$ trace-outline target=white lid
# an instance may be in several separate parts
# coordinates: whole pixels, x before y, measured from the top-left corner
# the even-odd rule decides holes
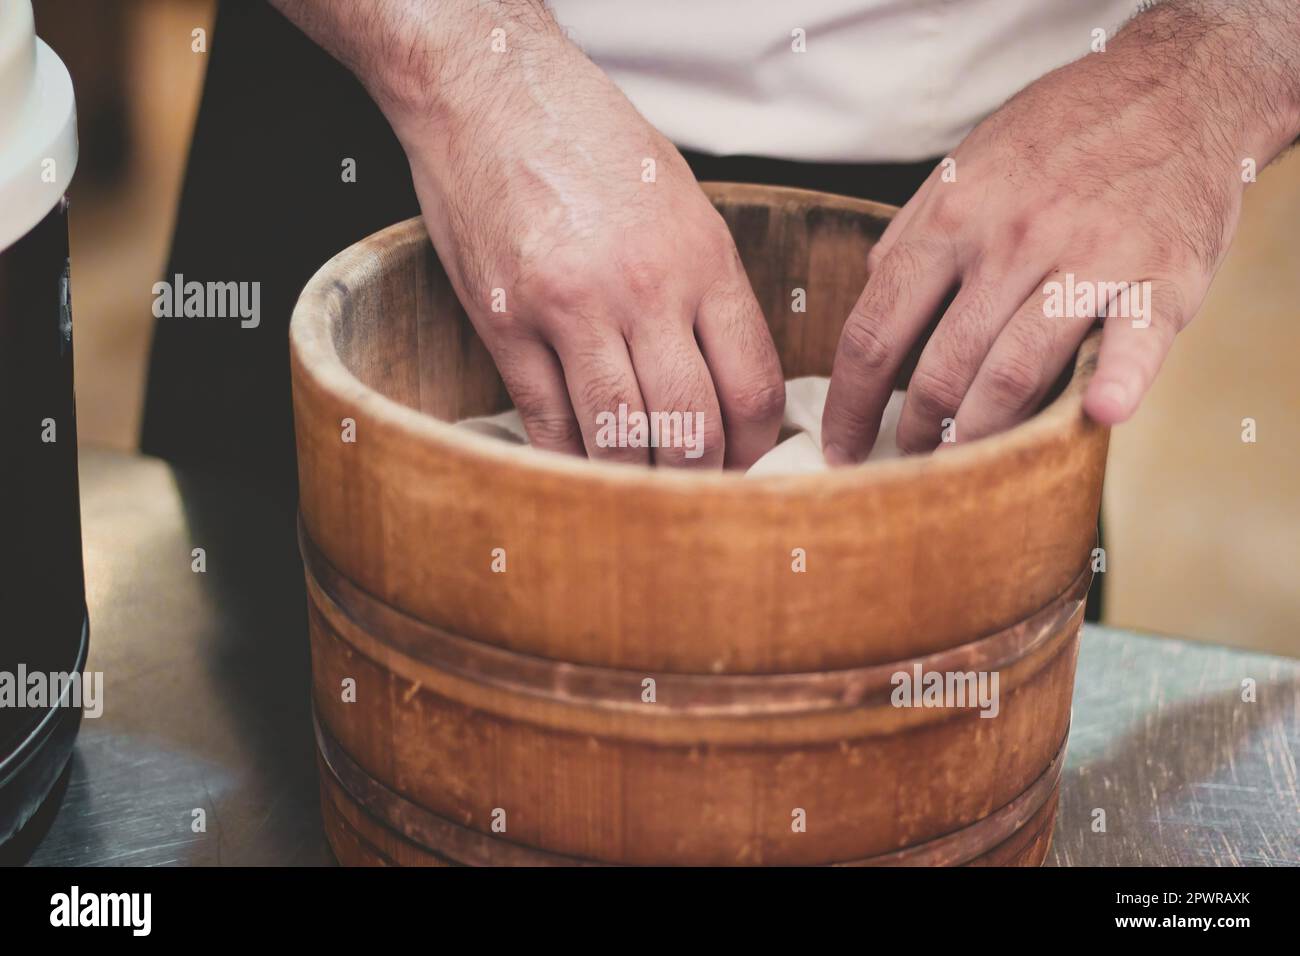
[[[9,246],[37,225],[68,190],[77,161],[75,102],[70,76],[60,59],[35,34],[31,0],[0,0],[0,250]],[[44,161],[53,160],[53,168]]]

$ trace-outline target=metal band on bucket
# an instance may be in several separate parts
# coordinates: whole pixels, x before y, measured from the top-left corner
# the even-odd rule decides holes
[[[359,652],[377,661],[395,652],[426,667],[502,691],[599,710],[645,713],[639,698],[646,673],[653,674],[657,684],[655,713],[661,717],[793,716],[890,705],[893,674],[920,665],[924,671],[954,672],[1003,670],[1033,654],[1072,638],[1081,619],[1093,572],[1087,566],[1056,599],[1021,622],[962,645],[905,661],[839,670],[785,674],[689,674],[607,668],[537,657],[457,635],[404,613],[356,586],[334,567],[307,534],[300,517],[299,540],[308,580],[309,600],[327,603],[336,615],[353,625],[342,638]]]

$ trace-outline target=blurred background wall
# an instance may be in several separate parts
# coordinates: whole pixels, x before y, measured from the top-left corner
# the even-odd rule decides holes
[[[1105,499],[1108,544],[1107,623],[1300,656],[1300,250],[1300,154],[1293,153],[1249,186],[1240,234],[1200,316],[1180,339],[1154,390],[1135,420],[1113,432]],[[79,433],[82,442],[130,449],[138,444],[145,364],[152,327],[150,288],[163,271],[206,58],[190,50],[193,29],[212,29],[213,0],[35,0],[39,32],[66,61],[76,82],[83,153],[73,189],[72,236]],[[1256,420],[1257,442],[1241,441],[1243,418]]]
[[[207,58],[190,50],[194,28],[211,31],[215,0],[33,0],[38,33],[63,58],[72,75],[76,92],[81,153],[70,197],[78,428],[80,441],[129,449],[138,446],[147,353],[152,333],[151,288],[165,268],[182,177]]]

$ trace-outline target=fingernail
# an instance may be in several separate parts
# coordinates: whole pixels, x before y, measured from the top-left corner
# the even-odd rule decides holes
[[[856,458],[848,453],[847,450],[837,444],[831,443],[823,446],[823,455],[828,465],[835,467],[839,467],[857,464]]]

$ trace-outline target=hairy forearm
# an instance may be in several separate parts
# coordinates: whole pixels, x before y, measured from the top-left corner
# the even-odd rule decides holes
[[[1214,120],[1215,136],[1237,153],[1254,157],[1262,167],[1300,136],[1300,3],[1295,0],[1164,0],[1134,18],[1116,37],[1111,50],[1130,53],[1125,66],[1137,81],[1153,89],[1173,84],[1186,94],[1185,110]]]
[[[269,2],[315,42],[354,72],[395,126],[416,116],[427,122],[451,121],[471,98],[480,99],[501,91],[503,74],[528,69],[531,60],[541,63],[575,51],[540,0],[273,0]]]

